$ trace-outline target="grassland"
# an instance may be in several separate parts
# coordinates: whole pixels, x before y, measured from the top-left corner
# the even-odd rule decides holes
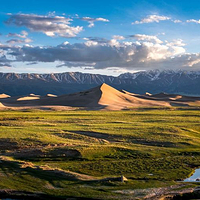
[[[200,166],[200,113],[198,109],[190,109],[184,108],[174,109],[141,109],[143,108],[126,111],[42,111],[37,110],[15,111],[0,111],[0,151],[1,155],[0,172],[0,189],[9,189],[32,192],[41,192],[58,198],[75,197],[80,197],[88,199],[133,199],[142,195],[140,191],[144,193],[147,188],[167,187],[173,185],[183,187],[192,187],[198,185],[198,183],[193,184],[189,183],[184,185],[175,181],[184,179],[194,172],[195,167]],[[121,182],[110,178],[113,177],[119,177],[123,175],[128,178],[128,182]],[[135,191],[134,194],[129,191]]]

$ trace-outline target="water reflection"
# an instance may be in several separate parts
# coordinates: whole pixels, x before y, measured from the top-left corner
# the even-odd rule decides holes
[[[194,174],[190,177],[184,180],[184,182],[200,182],[200,169],[196,169]]]

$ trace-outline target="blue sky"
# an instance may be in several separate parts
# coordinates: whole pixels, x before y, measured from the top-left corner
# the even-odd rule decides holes
[[[155,69],[196,70],[200,70],[200,34],[199,36],[200,28],[200,1],[160,0],[139,1],[129,0],[124,1],[118,0],[105,0],[97,1],[87,0],[83,1],[51,0],[52,1],[42,0],[38,1],[32,0],[19,0],[17,1],[11,0],[8,2],[1,2],[0,21],[0,71],[7,72],[25,72],[44,73],[72,71],[117,75],[121,73]]]

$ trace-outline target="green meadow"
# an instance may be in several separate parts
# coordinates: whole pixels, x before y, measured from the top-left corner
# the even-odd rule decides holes
[[[57,198],[78,197],[89,199],[131,199],[129,193],[125,194],[121,191],[163,187],[182,184],[180,181],[190,176],[200,164],[200,110],[196,109],[178,108],[169,109],[159,108],[148,109],[143,108],[138,109],[119,111],[84,111],[80,110],[72,111],[44,111],[36,110],[14,111],[0,111],[0,152],[1,156],[0,169],[0,189],[9,189],[32,192],[41,192]],[[126,183],[111,178],[120,177],[122,175],[129,179]],[[76,176],[72,178],[66,176],[65,172],[75,172]],[[186,183],[184,187],[189,187],[198,185],[198,183]],[[88,175],[88,178],[82,178],[82,175]]]

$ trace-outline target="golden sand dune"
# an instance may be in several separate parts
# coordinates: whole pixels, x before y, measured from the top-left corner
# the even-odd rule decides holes
[[[49,94],[48,94],[44,96],[42,96],[34,94],[29,94],[28,96],[24,96],[17,98],[17,101],[26,101],[35,100],[44,99],[48,97],[57,97],[57,95]]]
[[[5,107],[0,101],[0,108],[5,108]]]
[[[119,110],[124,108],[133,107],[141,107],[158,106],[170,106],[168,103],[164,102],[159,102],[150,100],[142,99],[133,96],[131,96],[135,94],[130,95],[130,93],[126,93],[124,94],[113,88],[105,84],[104,84],[100,87],[101,93],[102,91],[101,97],[98,103],[101,105],[106,105],[107,109],[114,110]]]
[[[46,97],[57,97],[57,95],[51,94],[47,94]]]
[[[141,95],[128,92],[124,90],[119,91],[110,86],[106,84],[103,84],[99,86],[86,91],[81,92],[72,94],[58,96],[50,94],[45,95],[47,96],[42,96],[31,94],[27,96],[17,97],[13,97],[6,99],[2,99],[1,102],[9,108],[22,109],[30,107],[30,108],[49,109],[55,109],[59,108],[59,110],[66,109],[73,109],[80,108],[92,110],[120,110],[132,108],[137,107],[155,107],[186,106],[200,106],[200,97],[193,97],[183,96],[175,94],[171,94],[161,93],[154,95],[147,94],[145,95]]]
[[[175,100],[179,100],[183,98],[183,96],[179,95],[174,96],[176,97],[170,97],[169,99],[174,101]]]
[[[169,101],[185,102],[191,102],[200,101],[200,97],[188,96],[181,95],[175,94],[174,94],[161,93],[157,94],[150,96],[153,98],[150,98],[156,100]]]
[[[29,96],[34,97],[40,97],[40,95],[37,95],[32,93],[30,94],[29,95]]]
[[[152,96],[152,94],[148,92],[146,92],[145,95],[148,96]]]
[[[40,95],[31,94],[27,96],[24,96],[17,98],[17,101],[21,101],[34,100],[40,99]]]
[[[0,99],[7,98],[11,97],[10,96],[6,94],[2,93],[4,94],[0,94]]]
[[[119,91],[106,84],[102,84],[102,85],[87,91],[82,92],[68,95],[64,95],[56,97],[57,98],[42,99],[36,102],[39,104],[44,105],[56,105],[63,106],[80,107],[84,107],[88,109],[98,109],[115,110],[119,110],[131,107],[137,107],[141,106],[145,107],[150,106],[170,106],[169,103],[157,101],[142,99],[129,95],[131,94],[126,94]]]

